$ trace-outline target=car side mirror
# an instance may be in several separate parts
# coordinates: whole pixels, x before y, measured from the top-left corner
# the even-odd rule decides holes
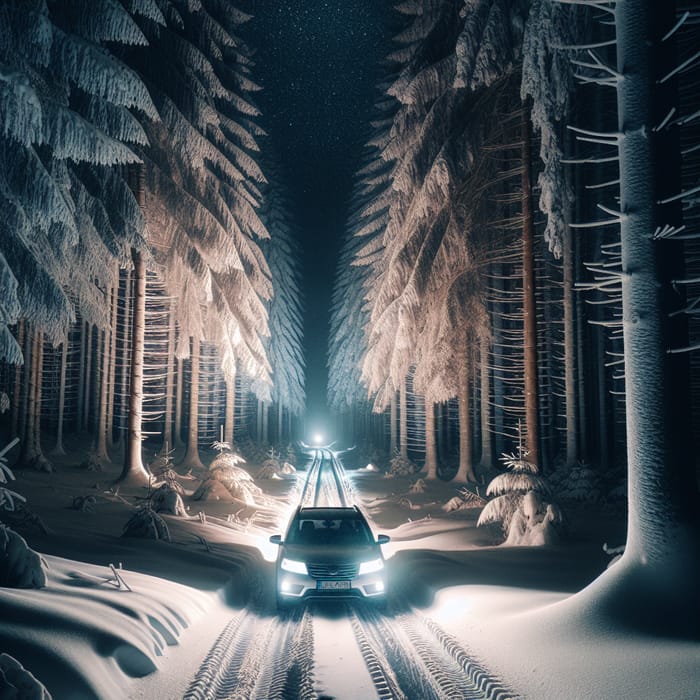
[[[270,543],[277,545],[281,545],[282,543],[282,536],[278,534],[274,535],[271,535],[269,539]]]
[[[390,542],[391,538],[388,536],[384,534],[379,534],[377,537],[377,543],[380,545],[386,544]]]

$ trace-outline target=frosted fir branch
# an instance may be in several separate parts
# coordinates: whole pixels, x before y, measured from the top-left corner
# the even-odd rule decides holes
[[[568,225],[572,228],[581,229],[590,228],[594,228],[598,226],[603,226],[617,224],[618,226],[620,222],[620,218],[613,218],[615,219],[601,220],[592,222],[582,223],[571,223]]]
[[[571,164],[575,165],[580,164],[600,164],[614,162],[619,162],[619,155],[613,155],[615,156],[603,157],[590,157],[578,159],[562,159],[561,163],[567,164]]]
[[[593,84],[605,87],[610,87],[616,90],[620,82],[616,79],[610,78],[603,78],[588,76],[581,73],[575,73],[573,77],[582,84]]]
[[[671,348],[667,350],[667,354],[681,354],[695,351],[700,349],[700,342],[695,344],[680,348]]]
[[[668,73],[657,82],[660,84],[662,84],[667,81],[672,77],[677,74],[681,72],[688,67],[695,61],[700,58],[700,51],[698,51],[690,57]]]
[[[697,193],[700,192],[700,185],[689,190],[684,191],[676,195],[657,201],[658,204],[665,204],[676,201]]]
[[[587,44],[573,45],[559,45],[552,47],[561,50],[576,51],[585,51],[600,48],[605,48],[611,46],[615,46],[617,42],[616,38],[604,41]]]
[[[561,4],[577,5],[605,11],[615,16],[615,8],[608,6],[612,4],[614,6],[616,4],[616,0],[554,0]]]
[[[682,26],[691,15],[690,11],[686,11],[679,19],[675,25],[662,37],[662,42],[664,42],[671,38]]]
[[[676,107],[672,107],[662,121],[656,126],[652,128],[652,131],[657,132],[662,131],[668,123],[676,112]]]
[[[683,117],[680,117],[673,123],[680,126],[684,126],[700,118],[700,110],[699,110],[691,114]],[[697,145],[685,151],[681,151],[684,154],[691,152],[700,148],[700,146]]]
[[[611,80],[615,80],[617,84],[623,78],[622,74],[606,64],[599,56],[589,49],[586,53],[590,56],[593,62],[583,61],[576,59],[571,59],[571,63],[580,67],[594,70],[598,70],[609,75]]]
[[[585,185],[585,189],[593,190],[596,189],[602,189],[608,187],[615,186],[619,186],[620,182],[619,178],[616,179],[591,185]]]

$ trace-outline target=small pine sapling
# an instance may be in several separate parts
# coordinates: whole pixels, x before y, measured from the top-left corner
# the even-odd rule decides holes
[[[516,454],[504,454],[500,459],[508,470],[492,479],[487,488],[487,496],[493,497],[485,506],[477,522],[479,526],[500,521],[506,539],[505,543],[511,545],[539,545],[549,543],[559,538],[555,526],[563,522],[563,517],[558,505],[548,502],[551,495],[551,490],[546,480],[540,475],[537,465],[527,459],[529,452],[523,447],[521,435]]]
[[[0,523],[0,586],[16,588],[42,588],[46,586],[48,565],[40,555],[29,547],[23,537],[4,524]],[[23,496],[3,485],[14,479],[14,475],[7,464],[6,455],[18,441],[17,437],[0,452],[0,510],[13,511],[27,501]]]

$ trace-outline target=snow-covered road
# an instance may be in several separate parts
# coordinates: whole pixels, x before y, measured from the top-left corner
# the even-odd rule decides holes
[[[316,602],[277,614],[269,605],[264,581],[259,581],[247,607],[231,618],[207,654],[185,695],[185,700],[227,700],[232,698],[301,699],[331,698],[352,700],[362,698],[438,700],[444,698],[510,698],[514,696],[486,671],[461,645],[434,622],[418,613],[404,600],[392,597],[386,609],[381,611],[365,601]],[[341,463],[331,450],[315,450],[300,496],[300,504],[319,506],[352,504],[354,496]]]

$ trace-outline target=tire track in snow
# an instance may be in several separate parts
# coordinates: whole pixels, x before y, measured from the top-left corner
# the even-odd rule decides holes
[[[490,673],[460,645],[456,639],[442,630],[436,623],[412,610],[386,615],[363,605],[357,614],[353,614],[357,640],[363,652],[372,677],[393,676],[397,687],[385,690],[384,678],[375,684],[380,698],[420,697],[424,699],[485,700],[516,700],[517,696]],[[369,654],[363,649],[369,645]]]

